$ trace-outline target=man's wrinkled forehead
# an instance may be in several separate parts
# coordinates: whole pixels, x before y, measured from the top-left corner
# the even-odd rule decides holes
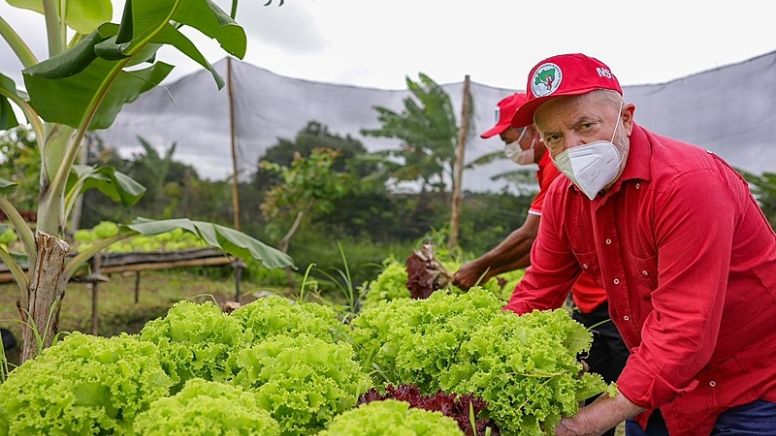
[[[534,113],[534,123],[541,129],[542,124],[546,125],[561,121],[565,121],[565,124],[570,124],[569,127],[581,119],[586,118],[593,120],[597,120],[615,110],[608,110],[606,103],[606,97],[600,92],[593,91],[585,94],[570,96],[561,96],[549,100],[542,104]]]

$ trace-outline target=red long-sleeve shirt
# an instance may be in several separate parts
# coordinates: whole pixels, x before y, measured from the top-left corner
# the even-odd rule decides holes
[[[606,293],[588,274],[582,273],[571,288],[572,299],[582,313],[590,313],[606,301]],[[546,193],[551,185],[560,173],[552,161],[549,151],[545,151],[538,163],[537,179],[539,186],[539,191],[532,202],[529,209],[529,214],[541,216]]]
[[[518,313],[561,307],[567,290],[581,271],[586,271],[608,292],[610,314],[632,353],[617,383],[622,394],[635,404],[648,409],[660,408],[671,434],[709,434],[721,411],[759,399],[776,401],[776,236],[750,193],[746,182],[719,157],[694,146],[654,134],[634,125],[627,164],[621,177],[609,190],[591,201],[565,178],[558,178],[546,195],[539,233],[531,254],[532,263],[506,307]],[[638,418],[643,425],[646,413]]]

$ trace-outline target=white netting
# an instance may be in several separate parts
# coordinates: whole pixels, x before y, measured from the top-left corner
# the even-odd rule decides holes
[[[624,87],[626,101],[636,103],[636,121],[654,132],[696,144],[714,151],[734,165],[753,172],[776,171],[776,148],[772,144],[776,134],[776,51],[744,62],[700,73],[663,84]],[[406,90],[384,90],[320,83],[284,77],[241,61],[233,61],[233,85],[238,143],[238,166],[242,177],[255,171],[258,158],[281,137],[290,139],[312,119],[329,126],[329,131],[342,135],[349,134],[361,140],[369,151],[399,146],[397,141],[362,136],[359,129],[379,127],[373,106],[379,105],[400,111]],[[136,136],[141,135],[158,147],[177,142],[176,158],[194,165],[203,176],[210,178],[225,178],[231,174],[231,161],[227,90],[218,91],[209,73],[201,71],[144,95],[122,112],[111,129],[100,133],[109,145],[128,151],[139,149]],[[513,90],[495,88],[471,82],[475,111],[473,131],[466,149],[467,163],[491,151],[503,149],[499,139],[483,140],[476,134],[492,125],[495,103]],[[513,162],[503,158],[486,165],[467,170],[464,177],[464,189],[477,191],[502,189],[508,182],[490,180],[491,176],[515,169]],[[460,115],[462,83],[444,85],[453,100],[456,116]],[[215,66],[225,78],[226,63],[223,59]]]

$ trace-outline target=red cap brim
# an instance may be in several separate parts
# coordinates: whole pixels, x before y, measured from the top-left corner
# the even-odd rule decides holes
[[[553,94],[542,97],[540,97],[530,100],[519,108],[513,117],[511,122],[511,126],[517,128],[528,126],[534,123],[533,119],[535,111],[544,103],[551,99],[564,96],[580,95],[599,89],[604,89],[599,87],[591,87],[589,88],[577,89],[569,92]]]
[[[511,127],[511,122],[507,122],[509,123],[497,124],[488,130],[482,133],[480,137],[484,139],[487,139],[496,135],[499,135],[510,127]]]

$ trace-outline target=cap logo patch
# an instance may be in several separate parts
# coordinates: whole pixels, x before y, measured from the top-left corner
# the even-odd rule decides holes
[[[599,77],[610,79],[614,78],[613,77],[613,76],[608,68],[602,67],[598,67],[597,66],[596,71]]]
[[[561,69],[555,63],[545,63],[536,69],[531,80],[531,90],[535,97],[541,97],[552,94],[554,92],[559,88],[563,78]]]

